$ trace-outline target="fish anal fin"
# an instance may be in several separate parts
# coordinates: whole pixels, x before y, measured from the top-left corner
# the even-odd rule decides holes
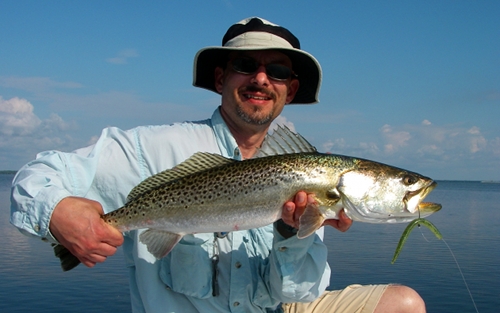
[[[297,236],[300,239],[307,237],[311,235],[320,228],[325,220],[324,216],[319,209],[319,205],[315,202],[313,203],[308,203],[303,214],[301,216],[299,220],[299,228]]]
[[[141,242],[147,246],[148,251],[158,259],[160,259],[167,255],[173,248],[181,239],[184,235],[169,232],[167,231],[155,229],[149,229],[141,233],[139,238]]]

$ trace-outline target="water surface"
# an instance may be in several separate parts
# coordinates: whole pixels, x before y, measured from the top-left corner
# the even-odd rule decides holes
[[[130,306],[127,271],[124,266],[121,250],[106,262],[91,269],[80,266],[71,271],[63,273],[49,246],[39,240],[24,236],[8,222],[10,209],[9,190],[13,175],[0,175],[0,235],[4,242],[0,247],[0,312],[130,312]],[[476,312],[456,264],[447,246],[424,227],[414,229],[395,264],[390,263],[398,241],[406,225],[401,224],[387,225],[355,223],[347,233],[341,233],[333,229],[326,229],[325,241],[329,248],[329,261],[332,268],[331,289],[341,288],[349,284],[399,283],[411,286],[419,292],[426,302],[428,312]],[[476,302],[479,312],[497,312],[500,305],[500,230],[500,184],[493,184],[477,182],[441,181],[427,199],[442,204],[444,209],[428,218],[442,233],[458,261]]]

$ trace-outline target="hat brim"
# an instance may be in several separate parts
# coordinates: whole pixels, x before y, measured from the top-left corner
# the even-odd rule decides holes
[[[302,50],[291,48],[278,48],[274,47],[270,48],[256,47],[254,49],[250,47],[241,48],[229,47],[207,47],[200,50],[196,55],[194,60],[193,75],[193,85],[197,87],[204,88],[212,91],[218,93],[215,87],[215,68],[219,66],[224,66],[227,61],[228,54],[233,51],[270,50],[280,51],[288,56],[292,62],[293,71],[297,74],[299,82],[299,88],[294,98],[289,104],[313,104],[319,102],[318,98],[322,76],[322,72],[319,62],[310,54]]]

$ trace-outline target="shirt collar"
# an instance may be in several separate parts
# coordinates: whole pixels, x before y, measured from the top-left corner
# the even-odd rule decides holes
[[[222,155],[234,159],[241,160],[241,154],[235,139],[234,138],[222,117],[220,111],[220,106],[214,112],[211,118],[212,127],[218,144]]]

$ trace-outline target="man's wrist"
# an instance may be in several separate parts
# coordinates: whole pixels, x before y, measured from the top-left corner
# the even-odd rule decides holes
[[[297,233],[298,231],[299,230],[287,224],[281,219],[278,219],[274,224],[274,226],[279,233],[285,238],[289,238],[295,236]]]

